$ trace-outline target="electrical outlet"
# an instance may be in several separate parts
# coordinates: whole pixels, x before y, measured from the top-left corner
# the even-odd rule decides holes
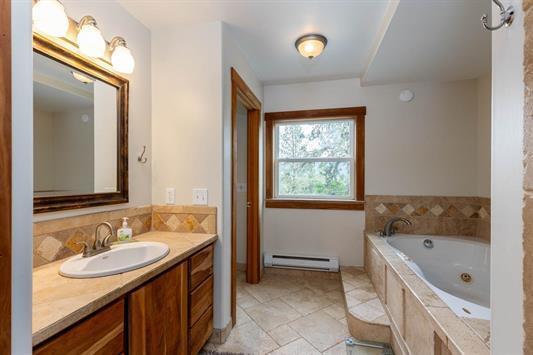
[[[194,188],[193,191],[193,205],[207,205],[208,203],[208,192],[207,188]]]
[[[168,204],[175,204],[175,188],[166,188],[165,199],[165,203]]]

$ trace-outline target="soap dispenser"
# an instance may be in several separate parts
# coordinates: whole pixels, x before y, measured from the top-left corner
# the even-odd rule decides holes
[[[128,217],[123,217],[122,228],[118,229],[117,234],[118,243],[119,242],[127,242],[132,241],[133,234],[132,230],[128,225]]]

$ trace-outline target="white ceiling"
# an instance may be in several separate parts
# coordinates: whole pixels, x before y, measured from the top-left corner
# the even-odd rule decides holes
[[[376,55],[364,75],[363,80],[364,84],[419,81],[449,81],[476,78],[490,72],[491,44],[490,32],[482,28],[480,18],[483,13],[490,13],[490,0],[401,0],[377,51]]]
[[[489,0],[313,0],[214,0],[192,1],[168,0],[118,0],[122,5],[149,28],[171,27],[181,23],[220,21],[227,23],[233,35],[259,79],[266,84],[330,79],[352,77],[363,77],[363,83],[429,80],[453,80],[475,77],[489,71],[490,34],[482,31],[479,19],[485,9],[490,9]],[[328,46],[321,56],[311,61],[300,56],[294,48],[294,42],[301,34],[319,32],[328,38]]]

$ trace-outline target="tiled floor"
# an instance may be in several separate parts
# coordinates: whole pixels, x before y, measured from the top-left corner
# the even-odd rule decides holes
[[[237,322],[226,342],[222,345],[208,344],[204,349],[207,353],[214,351],[222,353],[306,355],[319,354],[348,354],[344,341],[349,335],[345,316],[341,282],[338,274],[318,273],[291,271],[267,270],[261,282],[256,285],[246,284],[244,273],[239,273],[237,295]],[[378,354],[377,350],[354,349],[353,354],[362,355]]]

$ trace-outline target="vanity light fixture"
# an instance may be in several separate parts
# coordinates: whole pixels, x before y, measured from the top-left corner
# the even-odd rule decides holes
[[[104,39],[100,30],[98,29],[96,21],[92,16],[84,16],[80,21],[78,25],[79,31],[77,37],[77,41],[80,51],[84,54],[91,57],[103,57],[106,47],[106,43]]]
[[[303,36],[302,36],[296,40],[295,45],[296,48],[301,55],[309,59],[312,59],[320,55],[323,51],[327,44],[327,38],[320,34],[308,34]]]
[[[112,51],[111,60],[112,65],[115,70],[119,72],[127,74],[131,74],[134,70],[135,62],[130,50],[127,46],[126,41],[121,37],[116,36],[112,39],[110,43],[110,50]]]
[[[58,0],[39,0],[32,6],[32,18],[35,28],[48,35],[58,37],[64,37],[67,33],[69,26],[69,20],[64,7]]]

